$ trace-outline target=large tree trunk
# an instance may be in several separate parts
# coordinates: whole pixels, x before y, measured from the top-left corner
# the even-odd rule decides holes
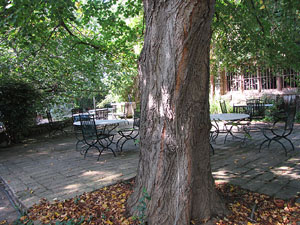
[[[215,190],[210,164],[209,132],[210,128],[209,109],[209,49],[211,33],[211,21],[214,9],[214,0],[191,0],[187,1],[177,0],[162,1],[158,0],[144,0],[144,6],[146,17],[146,30],[144,47],[139,60],[141,97],[140,158],[135,190],[128,202],[132,214],[136,214],[139,202],[143,197],[143,188],[150,195],[151,199],[147,204],[146,214],[148,223],[152,225],[170,224],[185,225],[190,224],[191,219],[199,221],[210,218],[215,215],[223,214],[225,208]]]

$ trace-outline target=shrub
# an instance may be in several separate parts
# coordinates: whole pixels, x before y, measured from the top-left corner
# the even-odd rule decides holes
[[[264,120],[268,122],[272,122],[275,121],[276,117],[277,114],[281,111],[281,107],[283,103],[283,99],[281,98],[280,98],[276,101],[272,101],[273,105],[272,107],[268,107],[265,112],[265,116]]]
[[[297,112],[295,117],[295,121],[296,123],[300,123],[300,112]]]
[[[37,107],[37,100],[39,100],[40,95],[37,90],[33,88],[30,84],[22,81],[10,80],[12,79],[6,80],[2,79],[0,82],[0,119],[4,124],[7,133],[12,142],[16,142],[20,140],[23,136],[27,134],[29,126],[33,125]]]
[[[221,112],[220,101],[222,100],[217,100],[213,98],[214,99],[210,99],[210,114],[214,114],[223,113]],[[230,101],[225,101],[226,105],[226,108],[228,113],[233,112],[233,106],[230,105]]]

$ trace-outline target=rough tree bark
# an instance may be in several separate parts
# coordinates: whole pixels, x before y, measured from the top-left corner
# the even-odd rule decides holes
[[[187,1],[177,0],[144,0],[144,7],[146,18],[146,29],[144,46],[139,61],[139,66],[141,97],[140,158],[135,190],[128,202],[131,214],[136,214],[139,201],[143,196],[144,187],[152,199],[147,203],[146,213],[148,224],[153,225],[170,224],[185,225],[190,224],[191,219],[198,221],[208,219],[215,215],[224,214],[225,208],[215,189],[210,164],[209,129],[210,131],[209,108],[209,49],[211,33],[211,22],[214,9],[214,0],[191,0]]]

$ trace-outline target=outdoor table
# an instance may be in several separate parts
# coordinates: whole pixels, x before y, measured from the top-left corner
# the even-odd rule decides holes
[[[225,143],[229,134],[234,138],[240,138],[233,134],[232,131],[233,126],[237,126],[239,125],[243,126],[246,124],[241,124],[240,121],[244,120],[250,117],[250,115],[249,114],[233,113],[224,113],[220,114],[210,114],[210,119],[216,123],[217,124],[217,121],[225,121],[226,123],[225,122],[226,134],[227,132],[225,139],[224,138],[224,143]],[[217,130],[216,132],[220,133],[219,126],[217,125]],[[248,134],[247,130],[243,129],[244,130],[246,134]],[[226,125],[230,125],[230,127],[228,129]],[[245,137],[243,140],[245,141]],[[235,121],[237,122],[234,122]]]
[[[128,121],[124,120],[97,120],[96,118],[95,123],[95,125],[98,126],[116,125],[116,124],[118,125],[122,123],[126,123]],[[75,126],[80,126],[80,121],[77,121],[72,124]]]
[[[110,108],[102,108],[98,109],[95,109],[89,110],[90,115],[91,114],[95,114],[95,112],[100,111],[109,111]]]
[[[107,146],[108,148],[111,144],[115,144],[117,143],[113,141],[114,139],[114,137],[117,132],[114,132],[115,129],[121,124],[128,123],[128,121],[126,120],[103,120],[95,119],[95,124],[97,128],[97,130],[104,134],[104,133],[109,137],[111,136],[113,138],[108,138],[107,140],[108,142]],[[72,124],[76,127],[81,125],[80,121],[77,121]]]
[[[79,122],[79,126],[80,125],[79,116],[85,117],[88,118],[91,114],[86,112],[85,113],[75,114],[72,115],[74,123],[75,122]]]
[[[250,117],[251,116],[247,114],[233,113],[223,113],[221,114],[211,114],[210,117],[211,120],[229,121],[233,121],[242,120]]]

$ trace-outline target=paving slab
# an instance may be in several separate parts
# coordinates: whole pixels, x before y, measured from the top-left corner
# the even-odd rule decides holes
[[[13,222],[14,221],[19,218],[20,215],[16,208],[14,207],[14,203],[12,203],[10,197],[5,189],[5,187],[2,182],[1,180],[0,183],[0,222],[2,221],[6,221],[7,224],[12,224]]]

